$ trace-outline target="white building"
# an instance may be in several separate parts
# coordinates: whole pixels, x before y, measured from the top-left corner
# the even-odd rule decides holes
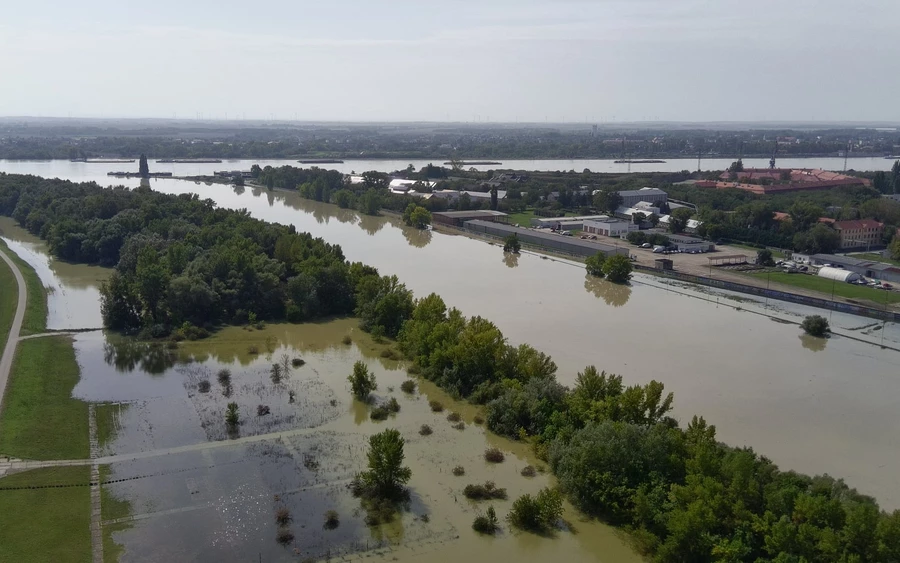
[[[604,219],[584,220],[582,229],[584,233],[596,234],[611,237],[616,237],[620,238],[627,235],[630,232],[639,230],[639,226],[627,221],[608,217]]]

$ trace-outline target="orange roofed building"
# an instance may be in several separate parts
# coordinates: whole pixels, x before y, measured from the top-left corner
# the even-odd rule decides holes
[[[701,181],[694,184],[700,187],[714,187],[718,189],[736,188],[761,195],[800,191],[829,189],[835,187],[866,186],[870,185],[870,180],[818,169],[746,169],[737,173],[735,181],[730,179],[730,172],[723,172],[720,176],[720,181]],[[767,185],[758,183],[762,181],[772,182]]]

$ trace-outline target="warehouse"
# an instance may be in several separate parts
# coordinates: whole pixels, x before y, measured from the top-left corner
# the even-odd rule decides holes
[[[670,241],[670,246],[677,248],[679,251],[688,253],[705,252],[711,252],[715,250],[714,243],[699,238],[674,234],[666,234]]]
[[[900,267],[887,263],[864,259],[855,258],[851,256],[824,254],[816,254],[809,257],[809,263],[813,265],[822,265],[837,266],[846,270],[854,272],[865,277],[893,283],[900,283]]]
[[[584,233],[597,234],[609,237],[624,237],[630,232],[639,230],[639,226],[627,221],[606,217],[607,218],[596,220],[584,220],[582,229]]]
[[[548,250],[584,257],[592,256],[600,252],[608,256],[619,254],[629,256],[628,248],[624,246],[617,246],[544,232],[497,223],[480,220],[471,220],[464,223],[464,228],[472,232],[500,238],[504,238],[515,233],[523,244],[535,246]]]
[[[608,219],[609,217],[605,215],[594,215],[590,216],[580,216],[558,217],[549,218],[537,217],[531,219],[531,227],[561,230],[582,230],[584,221],[591,220],[597,220]]]
[[[441,224],[461,228],[465,222],[469,220],[480,219],[485,221],[507,223],[508,221],[508,214],[499,211],[485,210],[470,210],[468,211],[458,211],[438,212],[432,213],[432,220],[434,224]]]
[[[850,283],[858,281],[861,277],[860,275],[852,271],[831,267],[821,267],[818,272],[818,276],[837,281]]]

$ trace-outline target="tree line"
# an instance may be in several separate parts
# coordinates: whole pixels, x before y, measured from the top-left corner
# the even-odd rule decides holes
[[[532,443],[538,456],[548,461],[568,499],[587,514],[628,529],[640,551],[660,562],[711,561],[799,563],[806,561],[900,562],[900,510],[889,514],[838,479],[784,471],[751,449],[730,447],[717,441],[715,427],[696,415],[684,430],[670,415],[674,398],[659,381],[627,386],[622,377],[587,366],[570,389],[556,381],[557,367],[552,358],[527,344],[511,345],[496,325],[480,316],[466,317],[435,294],[418,299],[395,277],[380,276],[375,268],[345,260],[340,248],[287,227],[253,219],[244,211],[227,211],[192,195],[163,195],[147,189],[101,188],[94,184],[0,174],[0,211],[48,241],[52,254],[77,262],[115,264],[116,270],[101,294],[104,323],[108,328],[163,336],[184,321],[213,328],[217,323],[244,323],[251,317],[298,322],[334,314],[356,314],[364,331],[393,338],[418,372],[456,396],[485,406],[488,427],[500,434]]]

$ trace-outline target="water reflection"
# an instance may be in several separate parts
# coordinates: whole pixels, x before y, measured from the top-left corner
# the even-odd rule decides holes
[[[801,334],[799,337],[802,347],[813,352],[820,352],[825,350],[828,340],[828,338],[815,337],[807,334]]]
[[[386,218],[362,214],[359,217],[359,226],[370,235],[374,235],[382,229],[387,222]]]
[[[586,275],[584,286],[586,290],[604,301],[608,305],[615,307],[622,307],[627,303],[633,290],[630,286],[622,284],[616,284],[594,276]]]
[[[423,248],[431,242],[433,234],[431,230],[408,227],[402,229],[404,237],[411,246],[418,248]]]
[[[163,343],[155,342],[142,342],[131,338],[114,335],[109,335],[103,344],[104,360],[107,364],[115,367],[118,372],[131,372],[138,368],[142,371],[154,375],[162,374],[177,363],[179,357],[175,351],[167,348]]]
[[[519,258],[519,254],[515,253],[507,252],[503,254],[503,261],[505,265],[509,268],[514,268],[518,266]]]

